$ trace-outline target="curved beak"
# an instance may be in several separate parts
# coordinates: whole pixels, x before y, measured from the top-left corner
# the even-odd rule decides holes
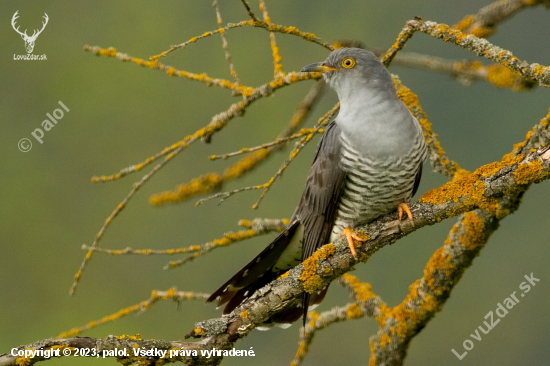
[[[338,69],[324,65],[323,66],[324,62],[317,62],[319,63],[315,63],[305,66],[299,71],[304,72],[316,72],[325,73],[331,71],[335,71]]]

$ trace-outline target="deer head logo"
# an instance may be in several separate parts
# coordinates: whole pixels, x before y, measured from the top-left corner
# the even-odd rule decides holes
[[[35,43],[36,39],[41,32],[43,31],[47,24],[49,19],[46,13],[45,14],[44,19],[45,17],[45,22],[43,22],[43,26],[41,30],[34,30],[32,36],[28,36],[26,33],[26,29],[24,32],[20,32],[18,26],[16,29],[16,20],[18,17],[18,11],[15,11],[17,12],[13,15],[11,23],[14,30],[21,35],[25,43],[25,47],[28,53],[32,53]]]

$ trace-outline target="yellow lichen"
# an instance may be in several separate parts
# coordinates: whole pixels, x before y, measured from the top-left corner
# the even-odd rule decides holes
[[[284,273],[277,278],[279,279],[287,278],[289,276],[289,272],[288,271]]]
[[[466,31],[471,25],[476,18],[476,16],[474,15],[467,15],[460,21],[451,28],[453,28],[460,31]]]
[[[502,65],[494,64],[486,67],[487,74],[486,74],[485,78],[487,81],[500,88],[513,88],[517,85],[520,84],[521,78],[520,74]]]
[[[149,199],[151,205],[160,205],[169,202],[176,202],[184,200],[189,197],[195,196],[204,193],[209,192],[219,187],[222,181],[222,177],[216,173],[208,173],[192,180],[190,183],[178,186],[175,192],[171,191],[167,191],[151,196],[150,201]]]
[[[440,246],[434,253],[426,265],[424,270],[424,274],[423,278],[427,286],[431,288],[434,293],[439,294],[443,293],[445,289],[435,286],[436,279],[434,275],[442,270],[447,276],[450,275],[454,266],[450,260],[451,259],[449,254],[445,253],[445,248]]]
[[[205,333],[203,329],[197,327],[197,328],[194,329],[194,333],[197,335],[203,335]]]
[[[346,312],[346,318],[349,319],[356,319],[360,318],[364,316],[364,314],[361,308],[358,303],[353,303],[348,306],[348,308]]]
[[[369,366],[374,366],[378,364],[376,357],[376,349],[375,345],[376,343],[374,339],[372,337],[371,340],[369,342],[370,352],[371,356],[369,360]]]
[[[458,202],[461,197],[466,197],[472,194],[472,191],[476,189],[474,186],[477,181],[478,175],[474,174],[467,174],[469,175],[454,179],[440,187],[426,192],[420,199],[420,201],[435,204],[442,204],[448,201]],[[480,182],[484,186],[484,183]]]
[[[315,328],[316,327],[316,323],[320,316],[321,315],[317,312],[313,311],[309,311],[307,315],[309,316],[310,320],[308,323],[308,324],[311,328]]]
[[[379,344],[382,349],[392,342],[391,337],[385,333],[381,333],[379,339]]]
[[[347,286],[351,288],[354,294],[355,299],[362,302],[366,302],[372,298],[377,297],[372,291],[372,286],[368,283],[363,283],[356,277],[347,273],[342,276],[342,277],[345,282]]]
[[[538,160],[534,160],[527,164],[524,163],[519,165],[517,169],[514,173],[514,177],[518,185],[524,185],[533,183],[537,183],[546,178],[550,175],[549,171],[543,173],[543,166],[541,161],[537,159]]]
[[[498,207],[498,200],[484,197],[486,185],[480,178],[483,177],[487,178],[496,174],[504,168],[509,167],[520,162],[524,157],[520,154],[514,157],[512,153],[504,156],[502,161],[490,163],[479,168],[471,174],[462,175],[457,177],[440,187],[427,192],[420,199],[420,201],[435,204],[443,204],[450,201],[454,202],[458,202],[462,199],[463,206],[475,206],[485,209],[494,214],[496,214]],[[455,208],[446,214],[450,217],[456,215]]]
[[[244,319],[248,319],[248,310],[243,311],[240,315],[240,317]]]
[[[445,170],[454,172],[455,177],[457,173],[464,174],[465,170],[460,167],[456,162],[451,162],[446,156],[446,154],[439,142],[434,138],[438,136],[433,131],[430,123],[419,102],[417,95],[408,88],[403,85],[396,77],[393,80],[397,95],[415,117],[421,125],[426,142],[428,146],[432,145],[440,158],[440,162],[444,167]]]
[[[495,30],[495,28],[480,26],[476,26],[471,29],[468,33],[472,34],[477,37],[481,38],[485,38],[493,34]]]
[[[476,248],[485,244],[487,236],[485,232],[485,225],[483,221],[476,213],[472,212],[468,212],[464,214],[464,219],[462,220],[463,230],[465,235],[460,235],[459,239],[461,243],[465,248],[465,249],[470,251]]]
[[[271,149],[261,149],[256,151],[241,159],[236,163],[231,166],[224,171],[223,176],[223,180],[228,180],[233,179],[240,176],[244,173],[250,170],[256,166],[260,162],[267,158],[271,154]]]
[[[328,244],[318,250],[310,257],[303,262],[304,269],[299,279],[303,282],[305,292],[313,293],[319,290],[324,281],[317,273],[319,262],[326,259],[331,255],[335,254],[335,246],[332,244]]]

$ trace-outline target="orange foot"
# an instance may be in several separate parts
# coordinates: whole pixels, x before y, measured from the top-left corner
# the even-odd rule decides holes
[[[408,204],[409,203],[400,203],[397,208],[398,208],[399,221],[402,221],[404,211],[406,213],[408,218],[411,222],[412,223],[414,223],[413,218],[413,216]]]
[[[349,227],[348,227],[344,229],[343,233],[346,237],[351,253],[356,260],[358,258],[357,253],[355,248],[354,239],[358,241],[363,242],[368,240],[368,238],[362,236],[356,233]]]

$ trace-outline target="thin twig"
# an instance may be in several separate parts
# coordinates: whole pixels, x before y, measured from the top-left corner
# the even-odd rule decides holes
[[[193,179],[189,183],[185,183],[178,186],[175,191],[167,191],[159,193],[151,197],[150,204],[157,205],[180,202],[193,197],[220,189],[225,182],[238,178],[250,171],[259,164],[267,159],[274,150],[284,147],[280,145],[272,148],[258,150],[241,159],[236,163],[225,169],[225,171],[221,174],[214,172],[207,173]],[[326,87],[325,82],[321,80],[314,84],[304,99],[295,111],[287,126],[278,136],[283,137],[293,133],[304,121],[311,111],[313,107],[319,99]]]
[[[191,292],[177,291],[175,287],[165,291],[152,290],[150,298],[139,303],[122,309],[112,314],[105,316],[98,320],[92,321],[85,325],[80,327],[76,327],[67,331],[61,333],[57,338],[64,338],[73,337],[85,331],[110,322],[115,321],[125,316],[138,312],[143,312],[147,310],[155,303],[160,300],[173,300],[179,303],[180,302],[186,300],[207,299],[210,294]]]
[[[315,130],[311,128],[309,129],[301,129],[301,131],[290,136],[286,137],[277,138],[276,140],[253,147],[249,148],[244,148],[238,151],[233,152],[219,155],[213,155],[209,158],[212,160],[221,159],[226,159],[235,156],[256,151],[261,149],[265,149],[269,148],[289,142],[291,140],[308,135],[312,133],[324,133],[324,130]]]
[[[298,154],[301,150],[312,138],[315,134],[319,133],[319,130],[327,124],[340,107],[338,102],[334,107],[321,118],[319,120],[311,133],[303,137],[297,142],[295,147],[290,154],[289,158],[284,162],[276,174],[266,183],[258,185],[239,188],[231,191],[221,192],[211,196],[202,199],[197,202],[197,205],[212,199],[220,198],[219,204],[226,199],[236,194],[241,192],[260,189],[264,190],[256,203],[251,207],[256,209],[263,198],[278,176],[279,177],[289,164]]]
[[[171,269],[182,265],[208,253],[213,250],[220,247],[225,247],[232,244],[274,231],[282,231],[288,223],[289,219],[256,219],[252,221],[241,220],[239,225],[248,227],[248,230],[244,230],[237,232],[231,232],[225,233],[223,237],[201,245],[195,245],[193,249],[194,253],[182,259],[174,261],[170,261],[163,269]]]
[[[238,23],[230,23],[222,28],[207,32],[199,36],[194,37],[189,40],[178,45],[173,45],[167,50],[157,55],[151,56],[149,60],[151,61],[155,61],[162,57],[164,57],[175,50],[184,48],[190,44],[196,42],[201,39],[236,28],[246,27],[250,26],[265,29],[270,32],[275,32],[297,36],[307,41],[318,44],[330,50],[333,50],[333,46],[329,43],[324,41],[316,36],[315,34],[301,31],[295,27],[291,27],[279,25],[273,23],[269,23],[255,19],[257,20],[242,21]]]
[[[280,54],[280,50],[277,45],[275,33],[271,31],[269,33],[274,67],[274,78],[280,77],[284,75],[282,63],[282,58]],[[271,20],[267,10],[267,8],[264,0],[259,0],[259,7],[262,12],[264,21],[269,24],[271,24]]]
[[[249,5],[246,0],[241,0],[241,1],[245,7],[249,16],[250,16],[253,21],[258,21],[258,20],[252,11]]]
[[[238,88],[240,81],[237,73],[233,64],[226,37],[225,32],[221,32],[220,36],[222,40],[222,46],[224,50],[226,59],[229,65],[230,73],[233,77],[235,81],[235,86]],[[213,4],[216,13],[217,21],[218,26],[222,27],[223,24],[219,7],[218,0],[213,0]]]

